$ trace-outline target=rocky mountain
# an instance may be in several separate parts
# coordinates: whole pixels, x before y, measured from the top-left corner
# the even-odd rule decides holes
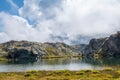
[[[100,51],[101,55],[106,56],[120,56],[120,32],[116,32],[118,33],[112,35],[108,38],[106,40],[102,46],[101,45],[101,50]]]
[[[104,41],[108,38],[102,38],[98,39],[91,39],[88,45],[87,45],[81,50],[84,55],[87,56],[93,56],[96,51],[98,51],[99,47],[100,49],[103,43],[104,45]]]
[[[0,57],[5,57],[9,59],[32,59],[41,58],[56,57],[73,56],[81,56],[81,54],[84,56],[90,57],[88,56],[92,57],[96,55],[98,55],[102,57],[111,56],[119,56],[120,54],[120,32],[115,33],[117,34],[113,34],[109,37],[102,38],[96,39],[91,39],[89,43],[89,44],[85,45],[87,44],[72,45],[68,45],[64,43],[56,42],[58,43],[48,43],[50,42],[42,43],[37,42],[23,41],[11,41],[4,43],[0,44]]]
[[[119,31],[115,34],[113,34],[109,37],[104,38],[94,39],[90,40],[89,44],[86,46],[85,47],[85,48],[80,51],[83,53],[86,57],[86,55],[89,56],[93,56],[97,54],[100,56],[104,57],[111,56],[120,56],[120,31]]]
[[[47,43],[49,42],[43,43],[34,42],[24,41],[10,41],[5,43],[0,44],[0,55],[1,57],[5,57],[5,56],[9,59],[24,59],[22,58],[26,59],[39,58],[43,57],[41,58],[52,57],[56,57],[71,56],[77,56],[82,53],[78,50],[77,49],[76,47],[67,45],[68,44],[58,42],[56,43]]]

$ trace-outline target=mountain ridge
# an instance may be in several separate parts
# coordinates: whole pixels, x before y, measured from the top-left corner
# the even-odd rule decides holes
[[[5,57],[9,59],[21,59],[26,58],[26,59],[46,57],[62,57],[67,56],[71,57],[72,56],[76,56],[93,57],[97,55],[100,57],[115,56],[119,56],[120,54],[120,31],[119,31],[116,33],[111,35],[111,36],[103,38],[93,39],[90,40],[89,44],[84,44],[72,45],[68,45],[62,42],[51,43],[49,42],[41,43],[37,42],[25,41],[15,41],[13,40],[3,43],[0,44],[0,57]]]

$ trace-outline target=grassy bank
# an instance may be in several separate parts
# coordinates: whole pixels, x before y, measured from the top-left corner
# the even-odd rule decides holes
[[[41,59],[53,59],[66,58],[82,58],[82,56],[45,56],[40,58]],[[14,59],[8,59],[5,57],[0,57],[0,63],[2,61],[7,62],[8,61],[12,61]],[[21,59],[22,59],[22,58],[21,57]]]
[[[76,56],[45,56],[40,58],[45,59],[50,59],[63,58],[82,58],[82,56],[78,56],[80,55]]]
[[[34,71],[18,72],[14,72],[0,73],[0,80],[120,80],[120,70],[105,69],[103,70],[90,70],[74,71],[65,70],[51,71]]]

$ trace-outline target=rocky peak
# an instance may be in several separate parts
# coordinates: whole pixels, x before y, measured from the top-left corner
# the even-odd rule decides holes
[[[95,39],[91,39],[88,45],[83,49],[82,50],[83,54],[92,55],[96,54],[96,53],[102,56],[113,56],[120,55],[120,32],[119,30],[116,34],[112,34],[110,37]]]

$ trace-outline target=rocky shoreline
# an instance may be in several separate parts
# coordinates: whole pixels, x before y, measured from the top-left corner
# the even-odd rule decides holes
[[[50,42],[42,43],[37,42],[23,41],[12,41],[14,40],[5,43],[1,43],[0,46],[0,57],[4,57],[4,58],[17,60],[30,59],[30,60],[35,59],[51,57],[78,57],[76,56],[81,57],[109,57],[113,56],[116,57],[120,56],[120,32],[115,33],[117,34],[113,34],[109,37],[96,39],[91,39],[89,43],[89,44],[86,45],[86,44],[71,45],[66,45],[68,44],[58,42],[56,43],[48,43]]]

